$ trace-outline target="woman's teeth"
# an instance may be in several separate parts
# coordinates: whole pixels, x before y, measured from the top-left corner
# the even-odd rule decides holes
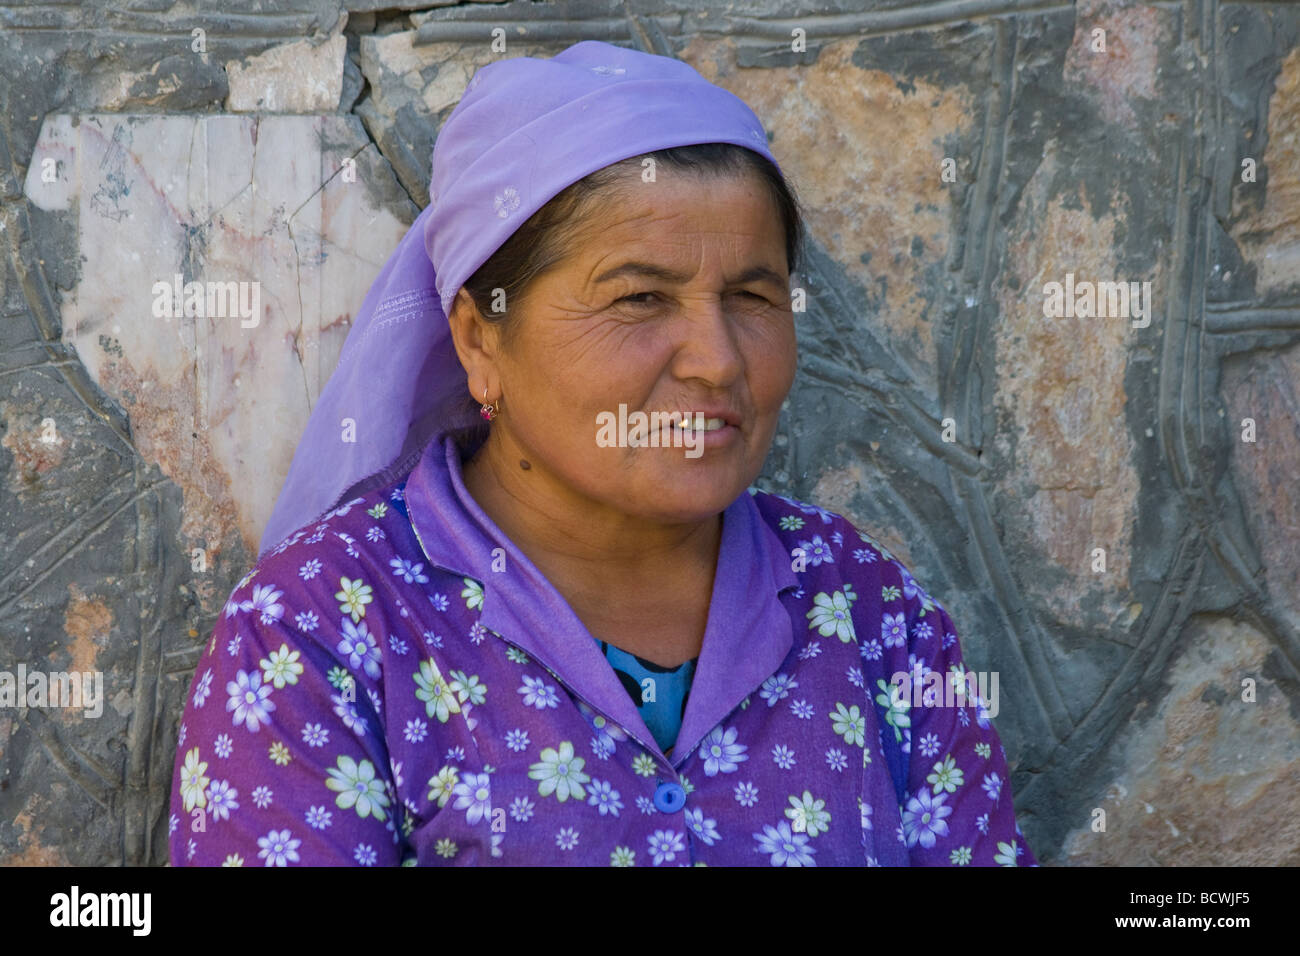
[[[726,426],[725,420],[718,418],[711,418],[704,420],[703,431],[709,431],[717,430]],[[687,419],[673,424],[678,429],[695,431],[694,419]]]

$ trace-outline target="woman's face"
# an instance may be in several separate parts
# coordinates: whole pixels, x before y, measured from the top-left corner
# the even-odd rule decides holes
[[[489,338],[502,414],[491,424],[504,448],[530,461],[529,479],[553,482],[556,489],[640,518],[671,522],[701,520],[722,510],[750,485],[761,469],[796,371],[797,353],[783,231],[778,212],[758,177],[708,177],[659,169],[656,182],[642,182],[638,171],[618,185],[585,223],[566,259],[530,284],[513,320],[520,325],[506,350],[494,335]],[[726,419],[727,426],[705,434],[661,432],[657,447],[610,444],[619,437],[620,404],[627,407],[622,417],[655,412]]]

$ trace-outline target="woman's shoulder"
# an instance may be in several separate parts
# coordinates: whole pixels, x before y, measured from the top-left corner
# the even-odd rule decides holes
[[[258,611],[263,619],[282,619],[292,605],[295,613],[318,616],[320,608],[337,604],[336,592],[363,587],[369,596],[393,573],[397,574],[413,563],[409,550],[411,535],[405,512],[403,479],[352,498],[304,525],[262,555],[234,588],[224,608],[224,617],[232,617],[238,612]]]
[[[868,532],[856,526],[844,516],[809,502],[752,487],[749,491],[763,519],[783,540],[802,547],[810,557],[832,558],[832,552],[845,554],[857,563],[868,564],[897,561],[890,551]]]
[[[905,563],[869,531],[856,525],[844,516],[809,502],[751,487],[749,491],[763,519],[782,541],[795,560],[811,568],[836,571],[843,580],[880,587],[887,597],[897,591],[899,596],[915,600],[921,614],[928,610],[942,607],[918,583]]]

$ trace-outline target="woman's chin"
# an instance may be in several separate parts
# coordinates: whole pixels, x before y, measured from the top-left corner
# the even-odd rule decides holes
[[[660,514],[667,520],[699,520],[722,511],[747,489],[749,483],[738,468],[690,467],[680,465],[665,469],[656,469],[645,477],[625,485],[626,493],[614,496],[628,511],[653,512]]]

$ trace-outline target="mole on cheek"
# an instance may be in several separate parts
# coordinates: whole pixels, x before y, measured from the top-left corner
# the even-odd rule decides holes
[[[524,459],[520,459],[519,463],[522,470],[529,470],[531,467],[530,463]]]

